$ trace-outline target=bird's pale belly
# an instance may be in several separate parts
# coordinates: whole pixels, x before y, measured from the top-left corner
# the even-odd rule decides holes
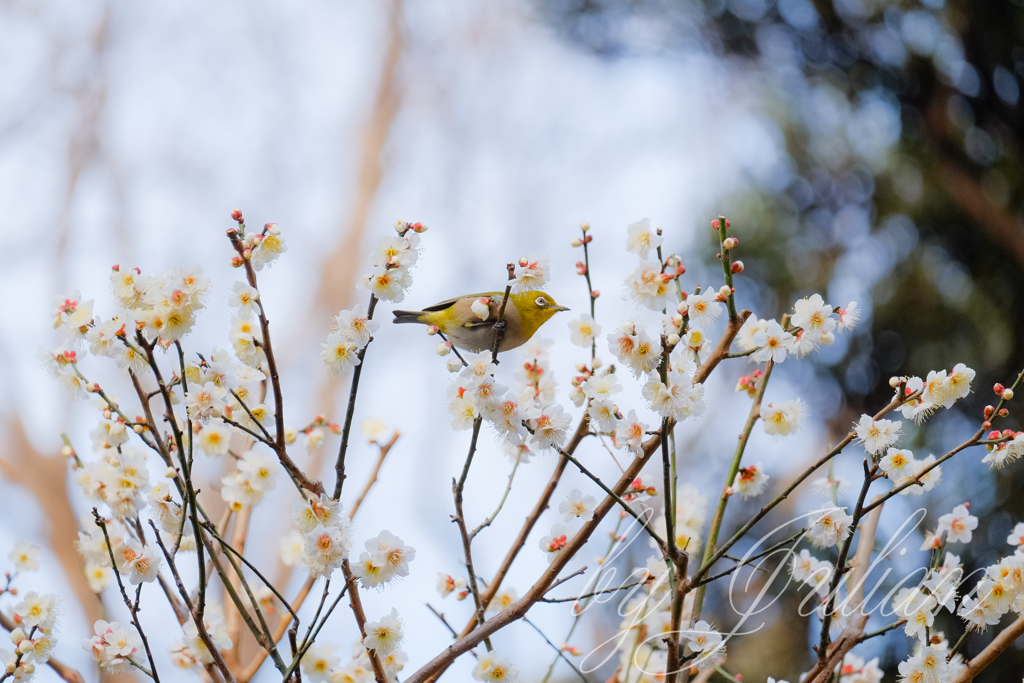
[[[481,326],[483,327],[469,328],[462,327],[446,330],[445,335],[452,344],[461,350],[465,350],[474,353],[492,349],[495,331],[492,326]],[[499,348],[500,352],[516,348],[523,342],[516,343],[510,338],[519,335],[509,335],[509,329],[502,338]]]

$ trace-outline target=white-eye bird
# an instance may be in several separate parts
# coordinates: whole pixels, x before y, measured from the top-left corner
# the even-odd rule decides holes
[[[493,348],[495,327],[504,292],[489,292],[456,297],[428,307],[421,311],[394,310],[394,323],[416,323],[437,327],[455,347],[472,352],[478,352]],[[501,338],[499,352],[516,348],[528,341],[544,323],[556,313],[570,309],[556,303],[550,295],[541,291],[527,291],[511,295],[504,312],[505,331]]]

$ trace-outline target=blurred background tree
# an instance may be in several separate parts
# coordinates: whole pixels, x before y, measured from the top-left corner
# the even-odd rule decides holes
[[[758,99],[774,121],[788,157],[781,172],[727,209],[741,243],[747,305],[766,317],[782,315],[793,300],[817,291],[837,305],[856,299],[866,310],[866,319],[843,353],[828,351],[815,360],[823,376],[841,389],[843,402],[830,418],[835,432],[846,431],[851,420],[890,399],[890,376],[923,374],[962,361],[979,372],[974,394],[958,409],[973,420],[992,399],[989,378],[1013,378],[1024,359],[1024,221],[1020,79],[1024,74],[1024,3],[1007,1],[933,0],[886,2],[879,0],[707,0],[701,4],[665,0],[562,0],[538,3],[538,10],[571,42],[611,60],[643,50],[672,54],[695,46],[759,76]],[[1024,516],[1024,501],[1010,493],[1021,478],[982,471],[980,455],[946,470],[948,501],[972,500],[997,529],[971,547],[976,561],[988,562],[1010,552],[1002,532]],[[755,652],[760,662],[731,660],[731,664],[794,677],[809,664],[806,627],[779,625]],[[1013,650],[978,680],[1003,681],[1024,670],[1024,654]],[[917,437],[913,447],[949,448],[946,437]],[[883,653],[884,668],[893,676],[902,648]],[[951,620],[942,623],[952,643],[964,630]],[[988,637],[975,635],[968,644],[968,654],[981,648]],[[1012,412],[1007,426],[1020,429],[1020,412]],[[957,416],[939,416],[941,425],[963,423]]]

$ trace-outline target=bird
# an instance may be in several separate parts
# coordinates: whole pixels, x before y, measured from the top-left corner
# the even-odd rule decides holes
[[[417,323],[435,327],[457,348],[471,352],[478,352],[492,349],[499,310],[504,296],[504,292],[489,292],[461,296],[446,300],[420,311],[394,310],[393,324]],[[570,310],[556,303],[550,295],[542,291],[532,290],[511,295],[503,317],[505,328],[497,351],[501,352],[516,348],[527,342],[545,322],[558,312]],[[483,314],[485,304],[487,317],[482,319],[473,307],[479,301],[476,310]]]

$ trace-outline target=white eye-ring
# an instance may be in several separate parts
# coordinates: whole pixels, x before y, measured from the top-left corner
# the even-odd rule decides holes
[[[544,296],[540,296],[536,298],[535,302],[537,306],[541,307],[545,307],[549,304],[548,303]]]

